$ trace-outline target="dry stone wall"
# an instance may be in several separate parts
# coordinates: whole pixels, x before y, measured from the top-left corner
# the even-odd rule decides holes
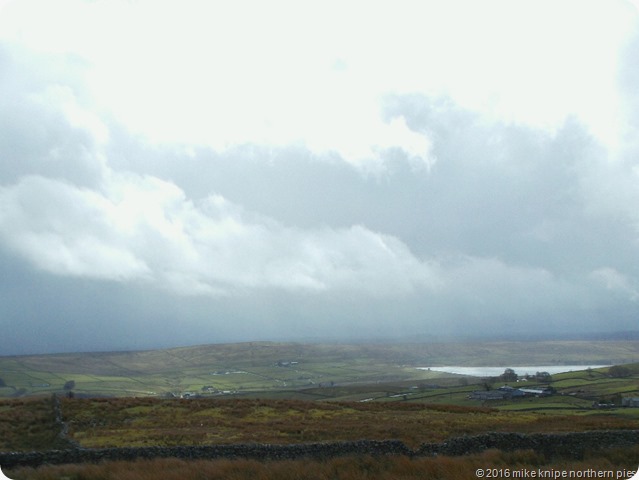
[[[489,449],[499,449],[504,451],[527,450],[533,450],[549,457],[557,456],[576,459],[581,459],[586,451],[606,448],[639,445],[639,430],[610,430],[606,431],[575,432],[560,434],[530,434],[494,432],[473,436],[456,437],[440,444],[423,444],[415,455],[443,455],[454,456],[480,452]]]
[[[108,460],[132,460],[140,458],[162,458],[171,457],[185,459],[234,459],[287,460],[305,458],[323,459],[354,455],[387,455],[428,456],[439,455],[456,456],[479,452],[493,448],[509,451],[531,449],[550,457],[582,458],[586,451],[612,447],[639,445],[639,430],[616,430],[558,434],[489,433],[473,436],[456,437],[442,443],[424,444],[417,450],[411,450],[400,441],[391,440],[385,441],[363,441],[284,445],[252,444],[201,446],[109,448],[97,449],[71,448],[64,450],[29,452],[0,452],[0,466],[7,468],[53,464],[98,462]]]

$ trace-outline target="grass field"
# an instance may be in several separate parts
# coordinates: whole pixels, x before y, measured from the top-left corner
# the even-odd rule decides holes
[[[0,357],[0,394],[0,398],[63,393],[65,382],[73,381],[75,394],[95,396],[153,396],[194,394],[217,395],[268,396],[274,398],[290,398],[359,400],[372,397],[385,397],[387,393],[404,394],[407,387],[423,384],[451,386],[459,383],[460,377],[449,374],[417,370],[416,367],[451,365],[516,367],[524,365],[615,364],[639,362],[639,341],[547,341],[540,342],[409,343],[397,344],[305,344],[262,342],[202,346],[135,352],[91,353]],[[377,390],[369,388],[381,384]],[[335,387],[327,392],[326,386]]]

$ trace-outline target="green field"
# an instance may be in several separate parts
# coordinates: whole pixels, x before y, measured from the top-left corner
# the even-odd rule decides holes
[[[89,353],[0,357],[0,398],[73,393],[77,396],[139,396],[158,397],[191,395],[260,397],[323,400],[403,399],[406,394],[411,400],[461,403],[478,379],[462,380],[460,376],[416,369],[420,367],[449,365],[516,367],[520,365],[567,365],[624,364],[639,361],[639,341],[547,341],[540,342],[404,343],[390,344],[315,344],[260,342],[197,346],[152,351]],[[588,390],[592,379],[581,376],[555,377],[555,386],[568,392],[572,388],[584,390],[584,398],[596,395]],[[630,395],[637,389],[611,379],[606,380],[600,375],[596,394],[615,395]],[[65,390],[64,385],[71,381],[74,387]]]

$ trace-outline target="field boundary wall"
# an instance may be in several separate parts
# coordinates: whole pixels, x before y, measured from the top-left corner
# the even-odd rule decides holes
[[[111,460],[133,460],[142,458],[225,459],[292,460],[304,458],[324,459],[356,455],[380,456],[385,455],[424,456],[446,455],[457,456],[481,452],[490,449],[499,449],[503,451],[532,450],[550,457],[581,459],[586,452],[609,448],[639,445],[639,430],[608,430],[555,434],[532,434],[493,432],[472,436],[455,437],[441,443],[425,443],[415,450],[408,448],[403,442],[395,440],[376,441],[370,440],[282,445],[276,444],[244,444],[197,446],[151,447],[132,447],[89,449],[76,447],[63,450],[20,452],[0,452],[0,466],[6,468],[21,466],[37,466],[47,464],[92,463]]]

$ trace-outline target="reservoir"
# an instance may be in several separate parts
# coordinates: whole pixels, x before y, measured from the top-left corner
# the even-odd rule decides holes
[[[421,370],[429,370],[439,372],[445,372],[463,375],[482,377],[496,377],[503,374],[506,368],[512,368],[518,376],[523,376],[527,374],[533,375],[537,372],[547,372],[552,375],[565,372],[585,370],[589,368],[599,368],[606,367],[609,365],[547,365],[545,366],[513,366],[509,367],[505,366],[497,367],[482,366],[476,367],[449,366],[433,367],[417,367]]]

